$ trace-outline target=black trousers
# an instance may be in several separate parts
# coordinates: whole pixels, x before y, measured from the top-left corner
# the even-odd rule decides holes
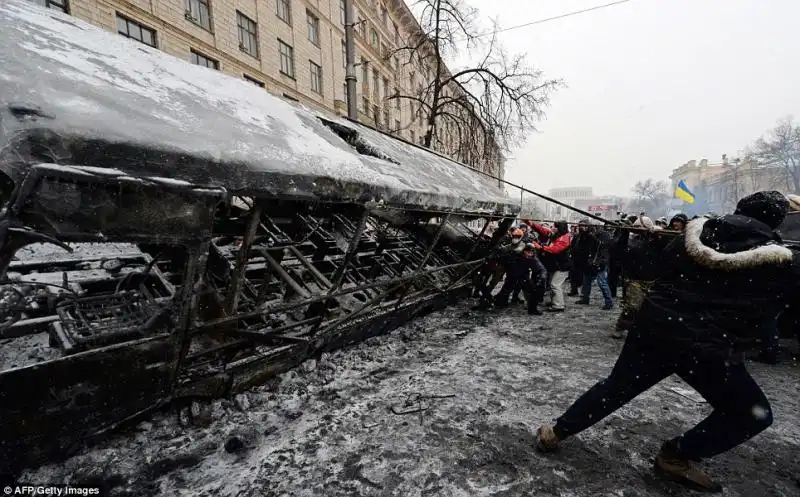
[[[504,283],[501,289],[495,297],[495,304],[500,306],[509,305],[509,298],[513,295],[516,297],[522,292],[527,281],[523,278],[514,278],[507,273]]]
[[[509,304],[509,298],[513,295],[515,299],[520,293],[524,293],[528,309],[537,309],[540,302],[545,292],[544,286],[537,286],[530,278],[526,279],[513,279],[507,276],[504,285],[495,297],[495,304],[499,306],[504,306]]]
[[[583,278],[583,268],[577,265],[573,265],[569,272],[570,288],[570,294],[577,295],[582,286]]]
[[[576,434],[595,424],[639,395],[672,374],[677,374],[706,399],[713,409],[712,413],[693,428],[671,442],[681,456],[689,460],[700,460],[725,452],[753,437],[772,424],[771,408],[764,394],[743,365],[726,361],[725,357],[711,352],[688,349],[654,337],[655,333],[645,336],[636,326],[630,332],[619,357],[609,376],[598,383],[580,397],[557,421],[554,430],[561,439]]]

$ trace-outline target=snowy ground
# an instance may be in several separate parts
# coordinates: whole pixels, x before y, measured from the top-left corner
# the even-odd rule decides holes
[[[529,317],[520,306],[491,314],[473,313],[467,303],[424,318],[387,335],[309,363],[265,386],[231,400],[215,402],[208,426],[180,428],[175,411],[161,414],[64,462],[30,471],[21,480],[37,482],[103,482],[112,489],[109,495],[320,497],[434,497],[489,496],[632,497],[689,495],[688,491],[651,476],[651,461],[661,442],[687,429],[709,412],[709,407],[676,377],[667,380],[593,428],[566,443],[562,453],[546,457],[533,451],[535,427],[559,414],[581,392],[608,372],[622,344],[606,335],[617,314],[573,306],[565,315]],[[779,366],[752,365],[751,369],[774,405],[775,425],[756,439],[708,463],[709,470],[726,484],[725,496],[796,496],[800,494],[800,365],[790,360]],[[424,412],[401,414],[421,406]]]

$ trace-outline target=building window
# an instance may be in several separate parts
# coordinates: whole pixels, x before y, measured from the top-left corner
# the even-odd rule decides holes
[[[209,0],[185,0],[185,18],[190,21],[211,32],[211,20]]]
[[[247,81],[261,88],[265,88],[265,83],[254,78],[246,74],[243,74],[243,78]]]
[[[64,13],[69,14],[69,5],[68,0],[44,0],[44,6],[51,9],[58,10]]]
[[[394,92],[395,98],[395,106],[396,110],[400,111],[401,109],[401,100],[399,97],[399,91],[395,86]]]
[[[401,127],[400,121],[397,119],[396,118],[394,123],[395,125],[395,132],[399,132]]]
[[[380,79],[379,74],[377,70],[373,70],[373,86],[374,98],[376,102],[380,100],[380,92],[379,83]]]
[[[363,58],[361,58],[362,78],[362,84],[366,87],[368,88],[368,77],[369,79],[368,65],[367,61]]]
[[[190,52],[190,62],[196,65],[202,66],[216,70],[219,70],[219,62],[192,49]]]
[[[155,30],[148,28],[137,22],[117,14],[116,22],[117,24],[118,34],[123,36],[143,43],[152,47],[156,47],[156,34]]]
[[[340,22],[342,26],[345,26],[346,22],[346,17],[345,13],[346,11],[345,6],[346,8],[346,4],[345,0],[340,0]]]
[[[318,46],[320,45],[319,26],[319,19],[307,10],[307,18],[308,38],[313,44]]]
[[[390,113],[388,107],[384,107],[383,113],[384,115],[384,125],[386,130],[390,130]]]
[[[285,75],[294,78],[295,76],[293,52],[293,47],[279,39],[278,41],[280,62],[280,72]]]
[[[373,120],[375,124],[376,127],[380,127],[380,117],[379,110],[377,105],[373,105],[372,112]]]
[[[362,97],[362,100],[363,112],[366,113],[369,111],[370,104],[368,98],[366,97]]]
[[[414,130],[410,130],[410,141],[413,143],[417,142],[416,141],[415,133]]]
[[[310,82],[311,90],[316,93],[322,95],[323,81],[322,67],[312,61],[309,61],[310,65]]]
[[[291,24],[291,7],[290,0],[277,0],[277,17],[282,20],[288,24]]]
[[[379,36],[377,32],[374,28],[371,28],[370,30],[371,44],[372,46],[377,48],[379,45]]]
[[[389,82],[388,78],[384,77],[383,80],[384,95],[384,99],[386,99],[390,96],[389,93],[390,91]]]
[[[239,42],[239,48],[244,52],[254,57],[258,58],[258,53],[257,23],[241,13],[237,11],[237,19]]]
[[[346,43],[343,39],[341,42],[341,47],[343,63],[343,68],[347,68],[347,58]]]

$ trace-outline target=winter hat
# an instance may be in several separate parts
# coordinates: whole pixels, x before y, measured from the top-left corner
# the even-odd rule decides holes
[[[794,212],[800,211],[800,195],[788,194],[787,198],[789,202],[789,207],[791,211],[796,211]]]
[[[647,229],[650,230],[654,229],[654,223],[649,217],[643,216],[636,220],[634,224],[635,227],[642,227]]]
[[[753,218],[763,222],[775,230],[783,221],[788,212],[790,203],[784,195],[776,191],[760,191],[741,199],[738,203],[734,214],[741,215]]]
[[[678,221],[683,223],[684,225],[688,223],[689,219],[687,218],[689,217],[682,213],[679,213],[672,217],[668,224],[671,225],[673,222]]]

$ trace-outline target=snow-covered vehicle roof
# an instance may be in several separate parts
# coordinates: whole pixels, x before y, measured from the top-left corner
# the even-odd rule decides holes
[[[234,194],[361,202],[373,200],[399,206],[473,213],[513,214],[520,208],[497,186],[497,182],[445,157],[348,120],[285,101],[245,81],[192,64],[55,11],[44,9],[22,0],[2,0],[0,8],[0,169],[17,182],[31,165],[41,162],[111,168],[133,176],[154,176],[223,188]]]

